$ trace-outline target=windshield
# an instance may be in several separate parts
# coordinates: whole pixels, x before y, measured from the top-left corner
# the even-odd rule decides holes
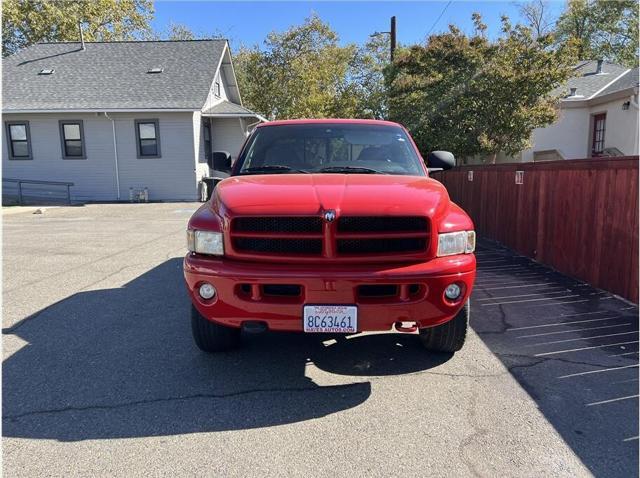
[[[236,174],[312,173],[381,174],[392,174],[425,176],[421,161],[405,131],[399,126],[385,125],[325,123],[326,124],[303,124],[259,127],[243,151],[239,160],[240,166]]]

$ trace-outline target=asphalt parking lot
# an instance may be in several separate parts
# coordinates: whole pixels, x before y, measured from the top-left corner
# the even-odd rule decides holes
[[[276,334],[248,338],[241,350],[209,357],[198,351],[192,342],[181,268],[187,219],[198,204],[127,204],[48,209],[44,214],[12,214],[3,216],[3,476],[394,476],[585,476],[630,477],[638,475],[638,308],[482,240],[478,249],[480,267],[472,304],[472,330],[466,347],[454,356],[425,353],[415,335],[368,334],[328,343],[310,335]]]

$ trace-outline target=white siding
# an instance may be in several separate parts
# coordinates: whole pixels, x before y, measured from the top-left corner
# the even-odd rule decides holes
[[[246,127],[245,120],[238,118],[211,118],[212,122],[212,141],[214,151],[226,151],[230,153],[233,163],[237,158],[241,148],[246,138],[244,131]]]
[[[202,133],[203,128],[201,115],[199,112],[194,115],[193,127],[194,131],[195,148],[197,149],[196,168],[196,177],[197,181],[200,181],[202,177],[208,176],[209,172],[209,168],[206,161],[204,143],[204,137]]]
[[[628,110],[622,110],[622,104],[626,101],[630,101],[630,98],[619,99],[605,104],[592,107],[590,110],[590,115],[606,112],[605,148],[616,148],[621,151],[624,155],[638,155],[638,111],[637,107],[630,105]]]
[[[611,101],[596,106],[575,108],[563,108],[560,113],[560,119],[555,123],[545,128],[534,130],[532,138],[533,147],[523,152],[523,161],[532,161],[534,151],[540,151],[556,149],[560,151],[566,159],[579,159],[589,157],[591,145],[592,114],[606,113],[605,148],[616,148],[626,155],[638,155],[638,110],[633,105],[627,110],[622,110],[622,104],[630,98],[624,98]]]
[[[118,155],[121,197],[128,198],[129,188],[149,188],[149,200],[194,200],[198,198],[195,173],[195,161],[193,123],[193,113],[176,113],[152,114],[146,113],[116,119],[116,132],[118,140]],[[137,159],[136,140],[134,119],[154,119],[159,119],[161,157]]]
[[[523,151],[523,161],[533,161],[533,151],[558,150],[567,159],[575,159],[588,157],[588,142],[589,114],[587,108],[565,108],[560,111],[558,122],[544,128],[535,129],[532,136],[532,148]]]
[[[228,100],[226,78],[222,71],[219,70],[214,79],[209,90],[207,98],[203,107],[204,110],[208,109],[217,104],[225,100]],[[220,83],[220,94],[219,96],[215,94],[215,85],[216,81]]]
[[[74,200],[115,200],[117,196],[112,126],[111,121],[99,113],[79,114],[20,114],[4,115],[4,121],[27,120],[30,126],[33,159],[23,161],[9,160],[3,123],[3,176],[24,179],[70,181],[75,183],[71,190]],[[129,200],[129,187],[139,188],[148,187],[150,200],[195,200],[197,195],[194,142],[194,113],[113,113],[109,115],[116,121],[116,128],[121,200]],[[59,119],[79,119],[83,121],[86,154],[87,160],[63,160],[62,156],[58,123]],[[159,119],[161,158],[137,159],[134,119]]]

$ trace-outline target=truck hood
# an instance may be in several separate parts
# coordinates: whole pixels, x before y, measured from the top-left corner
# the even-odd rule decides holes
[[[314,215],[326,210],[335,210],[337,214],[360,215],[413,215],[434,217],[449,206],[449,198],[445,188],[441,183],[427,177],[371,174],[276,174],[270,175],[235,176],[226,179],[217,185],[212,207],[222,216],[251,215]]]

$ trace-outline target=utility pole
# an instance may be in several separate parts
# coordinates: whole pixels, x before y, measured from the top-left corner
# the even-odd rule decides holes
[[[391,18],[390,25],[390,56],[391,62],[393,62],[395,50],[396,48],[396,16],[392,16]]]
[[[384,34],[390,34],[390,59],[392,63],[393,61],[394,55],[396,47],[396,16],[392,16],[390,22],[390,31],[378,32],[377,31],[370,35],[370,37],[375,37],[380,36]]]

